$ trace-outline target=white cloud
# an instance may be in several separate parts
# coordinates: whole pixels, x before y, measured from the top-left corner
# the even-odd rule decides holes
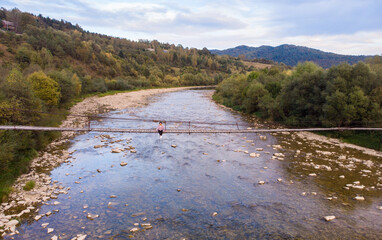
[[[29,0],[3,0],[4,7],[10,8],[17,7],[21,10],[58,19],[64,19],[80,26],[87,30],[135,40],[140,38],[157,39],[162,42],[179,43],[185,46],[202,48],[203,47],[222,49],[244,44],[252,46],[290,44],[300,45],[343,54],[380,54],[382,47],[382,19],[380,15],[382,4],[381,0],[350,0],[345,3],[341,0],[255,0],[251,1],[237,0],[187,0],[183,1],[169,0],[59,0],[52,1]]]

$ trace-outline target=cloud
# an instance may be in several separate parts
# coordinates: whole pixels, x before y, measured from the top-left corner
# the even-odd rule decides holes
[[[140,38],[157,39],[162,42],[179,43],[190,47],[227,48],[244,44],[253,46],[266,45],[293,44],[307,46],[340,53],[361,54],[380,54],[381,44],[382,19],[379,12],[382,7],[382,2],[378,0],[349,0],[345,2],[341,0],[260,0],[245,1],[241,0],[187,0],[183,1],[171,0],[60,0],[51,1],[29,0],[3,0],[2,5],[7,8],[17,7],[21,10],[58,19],[64,19],[73,23],[77,23],[86,30],[136,40]]]

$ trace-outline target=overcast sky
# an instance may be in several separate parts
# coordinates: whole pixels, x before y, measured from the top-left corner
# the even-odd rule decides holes
[[[257,46],[265,45],[276,46],[283,44],[291,44],[310,47],[326,51],[343,54],[362,55],[382,55],[382,0],[254,0],[250,1],[234,0],[193,0],[189,1],[169,0],[53,0],[40,1],[36,0],[1,0],[0,6],[9,9],[16,7],[23,11],[37,15],[41,13],[44,16],[79,24],[85,30],[134,40],[146,39],[178,44],[188,47],[215,49],[225,49],[240,45]]]

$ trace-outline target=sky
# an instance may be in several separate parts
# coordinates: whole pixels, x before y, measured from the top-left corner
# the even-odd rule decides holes
[[[69,0],[1,0],[0,6],[9,10],[16,7],[22,11],[57,19],[62,19],[81,26],[84,30],[132,40],[147,39],[189,47],[215,49],[224,49],[242,45],[257,47],[262,45],[275,46],[283,44],[291,44],[308,47],[341,54],[358,55],[382,55],[382,0],[254,0],[250,1],[234,0],[188,0],[184,1],[174,0]]]

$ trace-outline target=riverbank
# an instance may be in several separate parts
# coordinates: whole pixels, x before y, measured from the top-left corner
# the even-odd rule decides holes
[[[334,146],[337,146],[343,149],[344,148],[348,148],[360,151],[363,153],[371,156],[382,157],[382,152],[372,149],[341,141],[341,140],[336,138],[332,138],[314,133],[312,132],[298,132],[294,133],[291,133],[296,137],[298,137],[307,141],[311,141],[330,144]],[[239,113],[243,113],[239,111],[238,111],[219,103],[218,101],[214,100],[216,104],[220,106],[225,109],[228,109],[234,112]],[[255,122],[255,126],[261,126],[256,123]],[[284,128],[286,127],[282,127],[278,126],[277,128]],[[277,133],[272,134],[277,136]],[[213,94],[211,94],[211,99],[213,96]]]
[[[64,132],[61,137],[48,145],[45,150],[39,153],[38,157],[32,160],[30,166],[30,171],[26,174],[20,176],[12,187],[12,191],[8,197],[8,201],[1,204],[0,209],[0,235],[4,236],[7,234],[17,234],[16,226],[22,217],[32,217],[37,221],[44,216],[38,213],[38,205],[42,204],[51,199],[56,199],[59,194],[67,194],[70,189],[55,182],[51,183],[50,171],[64,163],[71,164],[70,158],[73,153],[66,150],[71,138],[76,134],[72,132]],[[148,104],[149,98],[153,95],[194,88],[195,87],[181,87],[178,88],[151,89],[121,93],[101,97],[95,96],[87,98],[71,107],[69,116],[62,123],[59,127],[85,127],[88,119],[77,115],[93,114],[94,115],[113,110],[119,110],[127,108],[143,106]],[[35,187],[29,191],[24,190],[25,185],[29,182],[34,182]]]

